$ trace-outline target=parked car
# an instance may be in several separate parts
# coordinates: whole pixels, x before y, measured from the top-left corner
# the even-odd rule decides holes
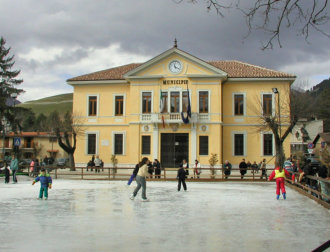
[[[321,164],[317,156],[313,153],[305,153],[304,156],[305,160],[309,160],[312,162],[310,163],[312,168],[313,168],[314,173],[318,172],[318,170]]]
[[[19,161],[19,169],[23,169],[28,168],[32,160],[30,159],[22,159],[20,160]]]
[[[57,160],[56,158],[56,163],[57,167],[65,168],[63,167],[65,167],[68,160],[67,158],[58,158]]]

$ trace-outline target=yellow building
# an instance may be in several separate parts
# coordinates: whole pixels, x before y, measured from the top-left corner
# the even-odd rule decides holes
[[[20,155],[19,154],[19,159],[26,159],[37,158],[43,160],[45,156],[49,157],[58,158],[67,158],[68,156],[66,152],[58,145],[57,138],[53,135],[46,132],[21,132],[17,133],[11,132],[7,134],[6,133],[5,137],[0,139],[0,145],[2,148],[2,154],[11,155],[15,150],[15,146],[18,146]]]
[[[76,165],[85,165],[93,154],[99,155],[106,165],[111,165],[110,159],[112,154],[116,155],[119,167],[133,167],[144,155],[152,159],[159,159],[164,167],[177,167],[184,157],[192,165],[197,158],[203,167],[209,167],[209,159],[212,152],[218,154],[219,160],[216,167],[220,167],[224,161],[229,160],[236,168],[243,157],[248,161],[259,161],[264,158],[270,160],[275,154],[274,138],[271,132],[262,127],[260,117],[264,114],[275,114],[277,99],[271,88],[277,88],[281,97],[281,117],[285,130],[285,120],[289,115],[289,99],[290,87],[296,76],[237,61],[217,61],[207,62],[174,47],[142,64],[130,64],[84,75],[69,79],[67,83],[74,87],[73,104],[73,112],[85,134],[78,136],[75,157]],[[189,105],[191,109],[191,116],[188,123],[183,122],[181,112],[186,119]],[[284,143],[287,156],[289,151],[289,140]]]

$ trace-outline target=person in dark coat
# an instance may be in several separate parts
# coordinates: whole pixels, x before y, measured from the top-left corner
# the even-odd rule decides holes
[[[189,164],[188,164],[186,159],[183,159],[182,164],[181,163],[180,168],[182,166],[184,168],[186,176],[187,179],[189,175]]]
[[[230,162],[227,160],[226,160],[224,165],[224,169],[225,179],[228,179],[228,177],[231,173],[232,166]]]
[[[242,180],[247,171],[247,165],[244,158],[243,157],[241,164],[240,162],[239,166],[241,177]]]
[[[177,174],[178,184],[178,191],[180,191],[181,187],[181,182],[185,191],[188,189],[187,188],[185,181],[186,176],[186,172],[183,166],[181,165],[179,169]]]
[[[160,178],[161,176],[160,177],[161,172],[160,161],[159,163],[158,159],[154,159],[153,166],[155,173],[155,178]]]
[[[154,169],[153,165],[150,161],[148,165],[148,171],[150,179],[151,178],[153,177]]]

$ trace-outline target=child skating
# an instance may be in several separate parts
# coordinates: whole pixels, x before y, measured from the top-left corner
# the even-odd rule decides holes
[[[52,187],[52,180],[51,176],[47,173],[46,172],[44,168],[42,168],[39,176],[36,177],[32,183],[33,186],[36,182],[40,181],[40,186],[41,184],[39,195],[39,199],[42,199],[44,194],[46,201],[48,198],[48,188],[51,189]]]
[[[177,176],[178,182],[178,191],[180,191],[181,187],[181,182],[182,184],[185,192],[187,189],[187,187],[185,181],[186,176],[186,172],[183,166],[181,165],[179,169],[178,170]]]
[[[279,200],[280,196],[280,191],[282,191],[283,198],[285,201],[286,197],[285,182],[285,177],[291,177],[290,173],[284,168],[280,167],[276,167],[278,168],[274,169],[268,179],[270,182],[275,176],[276,182],[276,199]],[[292,175],[292,181],[294,181],[294,175]]]

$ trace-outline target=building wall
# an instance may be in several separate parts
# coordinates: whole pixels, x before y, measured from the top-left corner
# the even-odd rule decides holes
[[[219,161],[218,166],[227,159],[236,167],[243,157],[248,161],[259,161],[264,158],[271,160],[272,156],[262,156],[262,137],[261,132],[270,132],[262,128],[260,118],[262,113],[261,104],[262,94],[272,94],[273,107],[274,115],[278,109],[278,96],[272,93],[272,88],[276,87],[280,94],[282,134],[288,125],[289,115],[289,104],[290,82],[285,80],[267,81],[250,80],[246,81],[229,80],[225,81],[221,78],[214,78],[215,73],[201,65],[179,55],[172,55],[136,73],[134,77],[127,79],[129,83],[117,82],[97,82],[89,84],[74,85],[73,113],[80,119],[80,124],[86,132],[97,132],[97,149],[95,154],[99,154],[107,166],[111,164],[110,158],[113,153],[113,132],[122,132],[125,136],[125,155],[117,155],[119,166],[133,166],[142,158],[141,149],[141,137],[148,134],[151,138],[151,153],[147,156],[151,159],[161,157],[160,142],[162,133],[189,133],[189,162],[193,163],[196,157],[203,166],[207,166],[211,153],[218,153]],[[161,91],[185,91],[188,87],[190,95],[193,117],[190,124],[186,125],[179,121],[165,121],[165,129],[158,117]],[[78,165],[84,165],[90,160],[92,155],[86,155],[86,134],[78,136],[75,158]],[[244,156],[233,156],[233,136],[234,132],[244,132],[246,141]],[[198,113],[198,91],[209,91],[209,113],[203,117]],[[233,116],[233,97],[234,93],[243,93],[245,98],[244,116]],[[150,120],[146,119],[150,115],[142,115],[142,94],[145,90],[152,93],[152,108]],[[87,116],[89,94],[98,96],[98,111],[97,116],[91,117]],[[123,95],[125,100],[124,107],[124,115],[119,117],[114,115],[114,95]],[[199,155],[199,135],[209,135],[209,155]],[[167,66],[172,59],[179,59],[183,64],[184,68],[179,75],[171,74]],[[164,84],[163,80],[187,80],[189,84]],[[285,153],[289,156],[289,141],[285,141],[284,145]],[[273,140],[273,152],[275,155],[275,146]]]
[[[38,135],[35,134],[31,135],[27,135],[23,132],[24,136],[20,136],[20,135],[14,137],[21,137],[20,154],[21,154],[20,158],[25,158],[26,156],[27,155],[32,156],[39,159],[43,159],[46,155],[49,157],[51,152],[54,151],[55,158],[67,158],[68,156],[66,152],[58,145],[57,140],[56,141],[52,143],[49,136],[46,136],[42,134],[38,136]],[[9,139],[9,144],[8,148],[5,148],[5,152],[10,153],[14,152],[13,151],[13,140],[14,136],[12,135],[8,137]],[[32,138],[33,139],[32,144],[29,148],[25,148],[25,142],[26,137]],[[0,140],[0,146],[3,147],[2,138]],[[2,150],[1,148],[1,153],[2,153],[3,148]],[[37,153],[36,155],[34,154]]]

